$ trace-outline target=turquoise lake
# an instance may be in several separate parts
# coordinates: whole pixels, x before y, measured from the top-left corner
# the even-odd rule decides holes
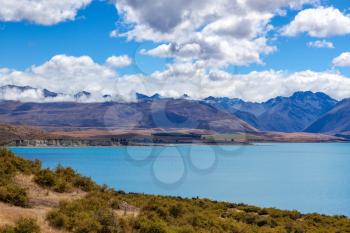
[[[187,145],[99,148],[11,148],[15,153],[28,159],[38,159],[43,161],[43,166],[53,168],[60,164],[66,166],[70,166],[82,174],[91,177],[100,184],[106,184],[120,190],[152,194],[170,195],[188,197],[202,197],[239,203],[245,203],[265,207],[275,207],[283,209],[295,209],[305,213],[317,212],[327,214],[340,214],[350,216],[350,144],[342,143],[307,144],[299,143],[283,144],[259,144],[247,146],[221,146]]]

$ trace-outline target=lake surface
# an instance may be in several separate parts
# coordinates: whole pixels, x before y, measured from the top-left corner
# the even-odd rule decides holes
[[[258,144],[250,146],[216,146],[188,145],[141,147],[93,148],[11,148],[15,153],[29,159],[37,159],[42,160],[45,167],[55,168],[58,164],[72,167],[80,173],[91,177],[100,184],[106,184],[120,190],[153,194],[172,195],[188,197],[202,197],[239,203],[245,203],[265,207],[275,207],[283,209],[295,209],[304,213],[317,212],[327,214],[341,214],[350,216],[350,144],[333,143],[317,144]]]

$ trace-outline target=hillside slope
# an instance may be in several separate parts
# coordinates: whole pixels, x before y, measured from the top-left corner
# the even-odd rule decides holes
[[[238,99],[221,98],[209,97],[204,100],[207,103],[223,111],[228,112],[237,117],[245,121],[256,128],[262,131],[293,132],[300,132],[325,113],[334,107],[338,102],[324,93],[314,93],[309,91],[307,92],[297,92],[289,97],[277,97],[262,103],[254,103],[248,102]]]
[[[267,110],[263,114],[258,117],[258,120],[260,125],[260,129],[267,131],[294,132],[300,132],[302,131],[322,115],[334,107],[337,101],[322,93],[302,92],[298,92],[289,97],[278,97],[269,101],[264,104]]]
[[[2,124],[0,124],[0,146],[5,145],[15,140],[25,140],[36,139],[41,140],[39,139],[54,138],[58,136],[51,135],[39,129],[23,126],[17,126]]]
[[[339,134],[343,133],[345,134],[349,132],[350,132],[350,99],[347,99],[342,101],[338,104],[331,110],[328,112],[323,116],[308,127],[305,131],[308,132],[318,133]]]
[[[224,133],[240,131],[247,132],[255,132],[255,128],[235,116],[222,111],[207,104],[196,101],[182,100],[158,100],[156,101],[147,101],[135,103],[116,103],[112,102],[98,103],[58,103],[25,103],[9,101],[0,102],[0,122],[4,122],[14,124],[24,124],[36,126],[53,127],[96,127],[94,128],[106,127],[134,129],[141,128],[181,128],[204,129]]]

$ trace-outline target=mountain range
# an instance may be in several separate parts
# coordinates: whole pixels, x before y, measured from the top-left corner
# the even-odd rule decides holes
[[[289,97],[277,97],[262,103],[257,103],[245,102],[239,99],[218,98],[210,97],[204,100],[205,101],[222,110],[231,112],[233,114],[249,123],[260,130],[265,131],[294,132],[302,132],[312,123],[335,106],[339,102],[323,93],[314,93],[309,91],[307,92],[297,92]]]
[[[249,102],[237,98],[217,97],[209,97],[202,100],[191,100],[187,94],[178,99],[163,97],[157,93],[152,96],[136,93],[136,102],[128,103],[114,102],[111,95],[103,95],[104,102],[83,102],[90,97],[91,93],[82,91],[74,95],[72,100],[64,102],[60,101],[52,101],[57,97],[66,94],[52,92],[46,89],[38,89],[27,86],[23,87],[9,85],[0,88],[0,98],[5,99],[0,102],[0,122],[5,123],[23,124],[36,126],[69,127],[105,127],[128,128],[192,128],[209,130],[221,133],[226,133],[242,131],[247,132],[256,132],[260,131],[267,132],[305,132],[335,134],[342,134],[350,132],[350,98],[340,102],[321,92],[314,93],[309,91],[303,92],[297,92],[288,97],[277,97],[261,103]],[[40,93],[45,97],[52,98],[50,102],[24,102],[8,100],[4,98],[9,92],[14,90],[18,93],[29,91],[35,91]]]
[[[350,99],[345,99],[337,104],[337,105],[325,114],[310,125],[305,131],[308,132],[327,133],[334,134],[341,133],[345,134],[350,135]]]

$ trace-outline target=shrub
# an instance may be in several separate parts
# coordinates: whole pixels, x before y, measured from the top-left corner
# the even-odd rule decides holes
[[[175,206],[171,206],[169,209],[169,211],[170,215],[174,217],[175,218],[180,217],[183,213],[184,209],[183,211],[183,206],[181,205],[173,205]]]
[[[14,184],[6,184],[8,185],[2,186],[0,188],[0,201],[12,204],[16,206],[26,207],[28,203],[28,197],[25,189],[23,189]]]
[[[74,187],[78,188],[86,192],[89,192],[95,189],[96,185],[90,178],[84,177],[78,176],[80,177],[76,177],[73,182]]]
[[[36,174],[35,179],[34,177],[35,182],[41,186],[45,187],[50,188],[54,187],[58,182],[58,178],[57,177],[53,172],[48,169],[44,169],[46,170],[42,170]]]
[[[53,227],[60,229],[65,227],[68,221],[68,217],[66,216],[62,213],[58,211],[52,211],[47,215],[47,219]]]
[[[54,191],[61,193],[63,193],[68,192],[72,190],[72,185],[69,183],[63,180],[58,180],[56,185],[54,187]]]
[[[71,191],[73,187],[78,188],[84,191],[89,192],[96,188],[96,184],[89,178],[78,175],[73,169],[69,168],[65,168],[59,165],[54,171],[47,169],[37,172],[34,179],[37,184],[43,187],[51,189],[57,192],[67,192]]]
[[[55,173],[58,177],[60,177],[64,179],[64,180],[68,182],[72,182],[78,175],[72,168],[65,168],[60,165],[56,168]]]
[[[41,166],[41,162],[37,160],[33,162],[33,161],[26,160],[22,158],[16,156],[10,151],[4,148],[0,148],[0,164],[3,164],[0,168],[0,172],[4,172],[4,170],[6,174],[8,174],[12,175],[17,172],[21,172],[25,174],[32,174],[40,170]]]
[[[40,233],[40,228],[37,224],[35,220],[31,219],[21,219],[17,221],[15,226],[13,227],[8,226],[2,229],[0,229],[0,233]]]
[[[162,222],[160,220],[152,219],[141,218],[134,223],[134,228],[139,231],[137,232],[144,233],[165,233],[170,232],[167,230],[167,226]]]
[[[94,195],[88,195],[86,198],[66,203],[61,203],[60,208],[57,210],[51,211],[47,216],[47,220],[49,221],[50,225],[56,228],[63,229],[75,233],[84,233],[88,232],[105,233],[109,233],[120,232],[120,227],[117,219],[111,207],[109,206],[108,201],[102,194],[94,193]]]

